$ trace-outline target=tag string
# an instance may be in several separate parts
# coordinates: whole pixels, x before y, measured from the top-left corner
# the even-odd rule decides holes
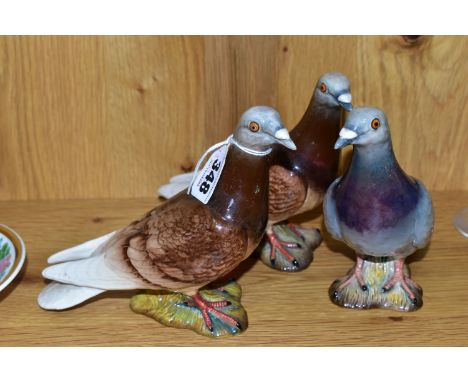
[[[231,134],[227,139],[212,146],[205,151],[198,161],[193,174],[191,181],[187,190],[187,194],[190,194],[193,184],[198,174],[199,168],[208,154],[221,147],[225,145],[230,146],[228,145],[233,144],[240,149],[245,152],[252,155],[259,156],[264,156],[270,154],[273,148],[269,148],[264,151],[259,151],[248,148],[242,145],[236,140],[234,138]]]
[[[232,135],[230,135],[227,139],[221,142],[217,143],[206,150],[204,154],[200,157],[194,170],[194,173],[192,177],[191,181],[187,190],[187,194],[190,194],[192,187],[193,184],[197,176],[199,168],[208,154],[222,146],[227,145],[229,144],[232,137]]]
[[[267,150],[263,151],[259,151],[248,148],[244,146],[243,146],[231,136],[230,140],[230,144],[231,142],[233,144],[243,151],[249,154],[257,156],[264,156],[270,154],[272,150],[272,148],[268,148]]]

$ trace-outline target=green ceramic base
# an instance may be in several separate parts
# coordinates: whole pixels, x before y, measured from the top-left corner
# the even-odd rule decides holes
[[[203,299],[210,302],[223,301],[229,301],[230,305],[223,307],[218,307],[217,310],[228,315],[234,319],[240,324],[240,328],[229,324],[213,315],[212,313],[208,313],[213,325],[213,331],[210,331],[206,325],[199,308],[193,305],[192,298],[181,293],[175,293],[155,294],[149,293],[139,294],[133,297],[130,302],[130,307],[134,312],[145,315],[154,319],[164,325],[177,328],[190,329],[202,335],[210,337],[232,336],[240,333],[246,329],[248,325],[247,314],[240,302],[241,296],[241,288],[237,282],[232,281],[221,288],[210,290],[201,290],[200,294]]]
[[[277,224],[272,226],[273,231],[277,239],[290,243],[297,244],[297,248],[290,248],[282,247],[293,257],[293,261],[285,256],[277,249],[275,251],[275,257],[273,260],[271,253],[271,242],[266,236],[259,248],[259,252],[261,261],[268,266],[274,269],[285,272],[294,272],[302,270],[309,266],[313,259],[313,252],[317,246],[323,241],[319,230],[314,228],[309,228],[293,225],[298,230],[299,235],[287,224]]]
[[[403,271],[408,289],[415,295],[413,300],[398,281],[391,289],[384,291],[384,286],[391,280],[395,270],[396,261],[386,258],[379,260],[363,258],[362,273],[362,279],[367,290],[363,290],[354,275],[354,266],[346,276],[335,281],[331,286],[329,292],[331,300],[336,304],[348,308],[360,309],[375,308],[381,308],[407,312],[419,309],[422,305],[422,290],[410,277],[410,272],[408,267],[405,263]]]

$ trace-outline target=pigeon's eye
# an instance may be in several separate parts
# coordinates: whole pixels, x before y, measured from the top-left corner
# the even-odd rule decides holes
[[[325,83],[321,83],[320,87],[320,91],[324,93],[327,91],[327,87]]]
[[[249,123],[249,129],[253,132],[258,132],[260,129],[260,125],[256,122],[253,121]]]
[[[377,118],[376,118],[372,120],[371,125],[371,126],[374,130],[378,128],[379,126],[380,128],[381,123],[379,119]]]

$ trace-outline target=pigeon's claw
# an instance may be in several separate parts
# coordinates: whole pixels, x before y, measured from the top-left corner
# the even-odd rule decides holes
[[[270,263],[274,266],[276,261],[277,251],[282,255],[296,267],[299,268],[299,263],[293,255],[289,253],[288,248],[301,248],[301,244],[281,240],[276,236],[274,232],[267,232],[267,238],[269,241],[271,246],[270,253]]]
[[[415,284],[410,279],[406,277],[403,270],[404,264],[404,258],[403,258],[396,261],[395,266],[395,270],[393,275],[390,280],[387,281],[382,288],[382,290],[384,293],[389,291],[396,286],[395,285],[399,284],[406,293],[414,305],[418,304],[418,300],[412,290],[412,286],[410,286],[410,283]],[[420,289],[417,285],[415,286]]]
[[[294,224],[286,223],[273,225],[267,228],[265,235],[265,239],[259,249],[259,253],[261,261],[268,266],[274,269],[285,272],[296,272],[306,268],[312,262],[314,250],[320,243],[322,239],[319,230],[315,228],[303,227]]]
[[[208,301],[203,298],[198,292],[196,295],[192,296],[192,300],[187,303],[189,306],[193,306],[197,307],[200,311],[204,320],[205,324],[210,331],[213,332],[214,328],[212,320],[212,316],[213,316],[223,321],[232,327],[236,327],[240,330],[242,330],[241,324],[237,321],[228,315],[216,309],[224,307],[231,305],[231,302],[225,300],[219,301]]]
[[[290,229],[297,237],[299,239],[303,241],[305,241],[306,240],[304,236],[300,231],[299,228],[300,228],[297,224],[289,223],[287,224]],[[318,228],[317,230],[320,235],[320,231]]]
[[[369,290],[363,279],[362,273],[363,263],[363,259],[358,255],[355,267],[352,270],[336,287],[335,294],[338,293],[354,281],[356,281],[363,292]]]

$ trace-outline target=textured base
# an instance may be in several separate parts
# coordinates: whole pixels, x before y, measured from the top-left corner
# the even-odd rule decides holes
[[[404,265],[404,273],[407,285],[415,297],[414,301],[411,300],[408,294],[403,288],[400,282],[396,282],[394,286],[386,292],[382,289],[393,277],[395,270],[396,260],[385,258],[379,260],[363,258],[362,273],[362,279],[367,290],[363,290],[354,276],[354,267],[349,271],[348,275],[335,281],[331,286],[329,290],[330,298],[336,304],[348,308],[360,309],[375,308],[381,308],[407,312],[419,309],[422,305],[422,290],[416,283],[411,280],[408,266]],[[343,286],[348,280],[350,281],[348,285]]]
[[[261,261],[268,266],[274,269],[285,272],[294,272],[302,270],[309,266],[313,259],[313,251],[320,245],[322,238],[319,230],[314,228],[308,228],[296,226],[302,237],[298,236],[287,224],[277,224],[272,226],[273,231],[278,239],[288,242],[299,244],[298,248],[286,248],[289,254],[293,256],[297,262],[295,265],[276,249],[276,258],[273,264],[271,260],[271,244],[267,237],[263,240],[258,249]]]
[[[200,295],[207,301],[229,301],[231,305],[217,309],[233,318],[240,324],[242,329],[231,326],[225,322],[210,314],[213,325],[213,333],[208,329],[205,323],[200,310],[196,307],[186,305],[192,298],[181,293],[152,294],[147,293],[134,296],[130,302],[130,307],[134,312],[146,315],[154,319],[164,325],[178,328],[191,329],[199,334],[211,337],[232,336],[240,333],[246,329],[248,325],[247,316],[246,312],[240,303],[241,295],[241,288],[238,283],[232,281],[221,288],[210,290],[201,290]]]

